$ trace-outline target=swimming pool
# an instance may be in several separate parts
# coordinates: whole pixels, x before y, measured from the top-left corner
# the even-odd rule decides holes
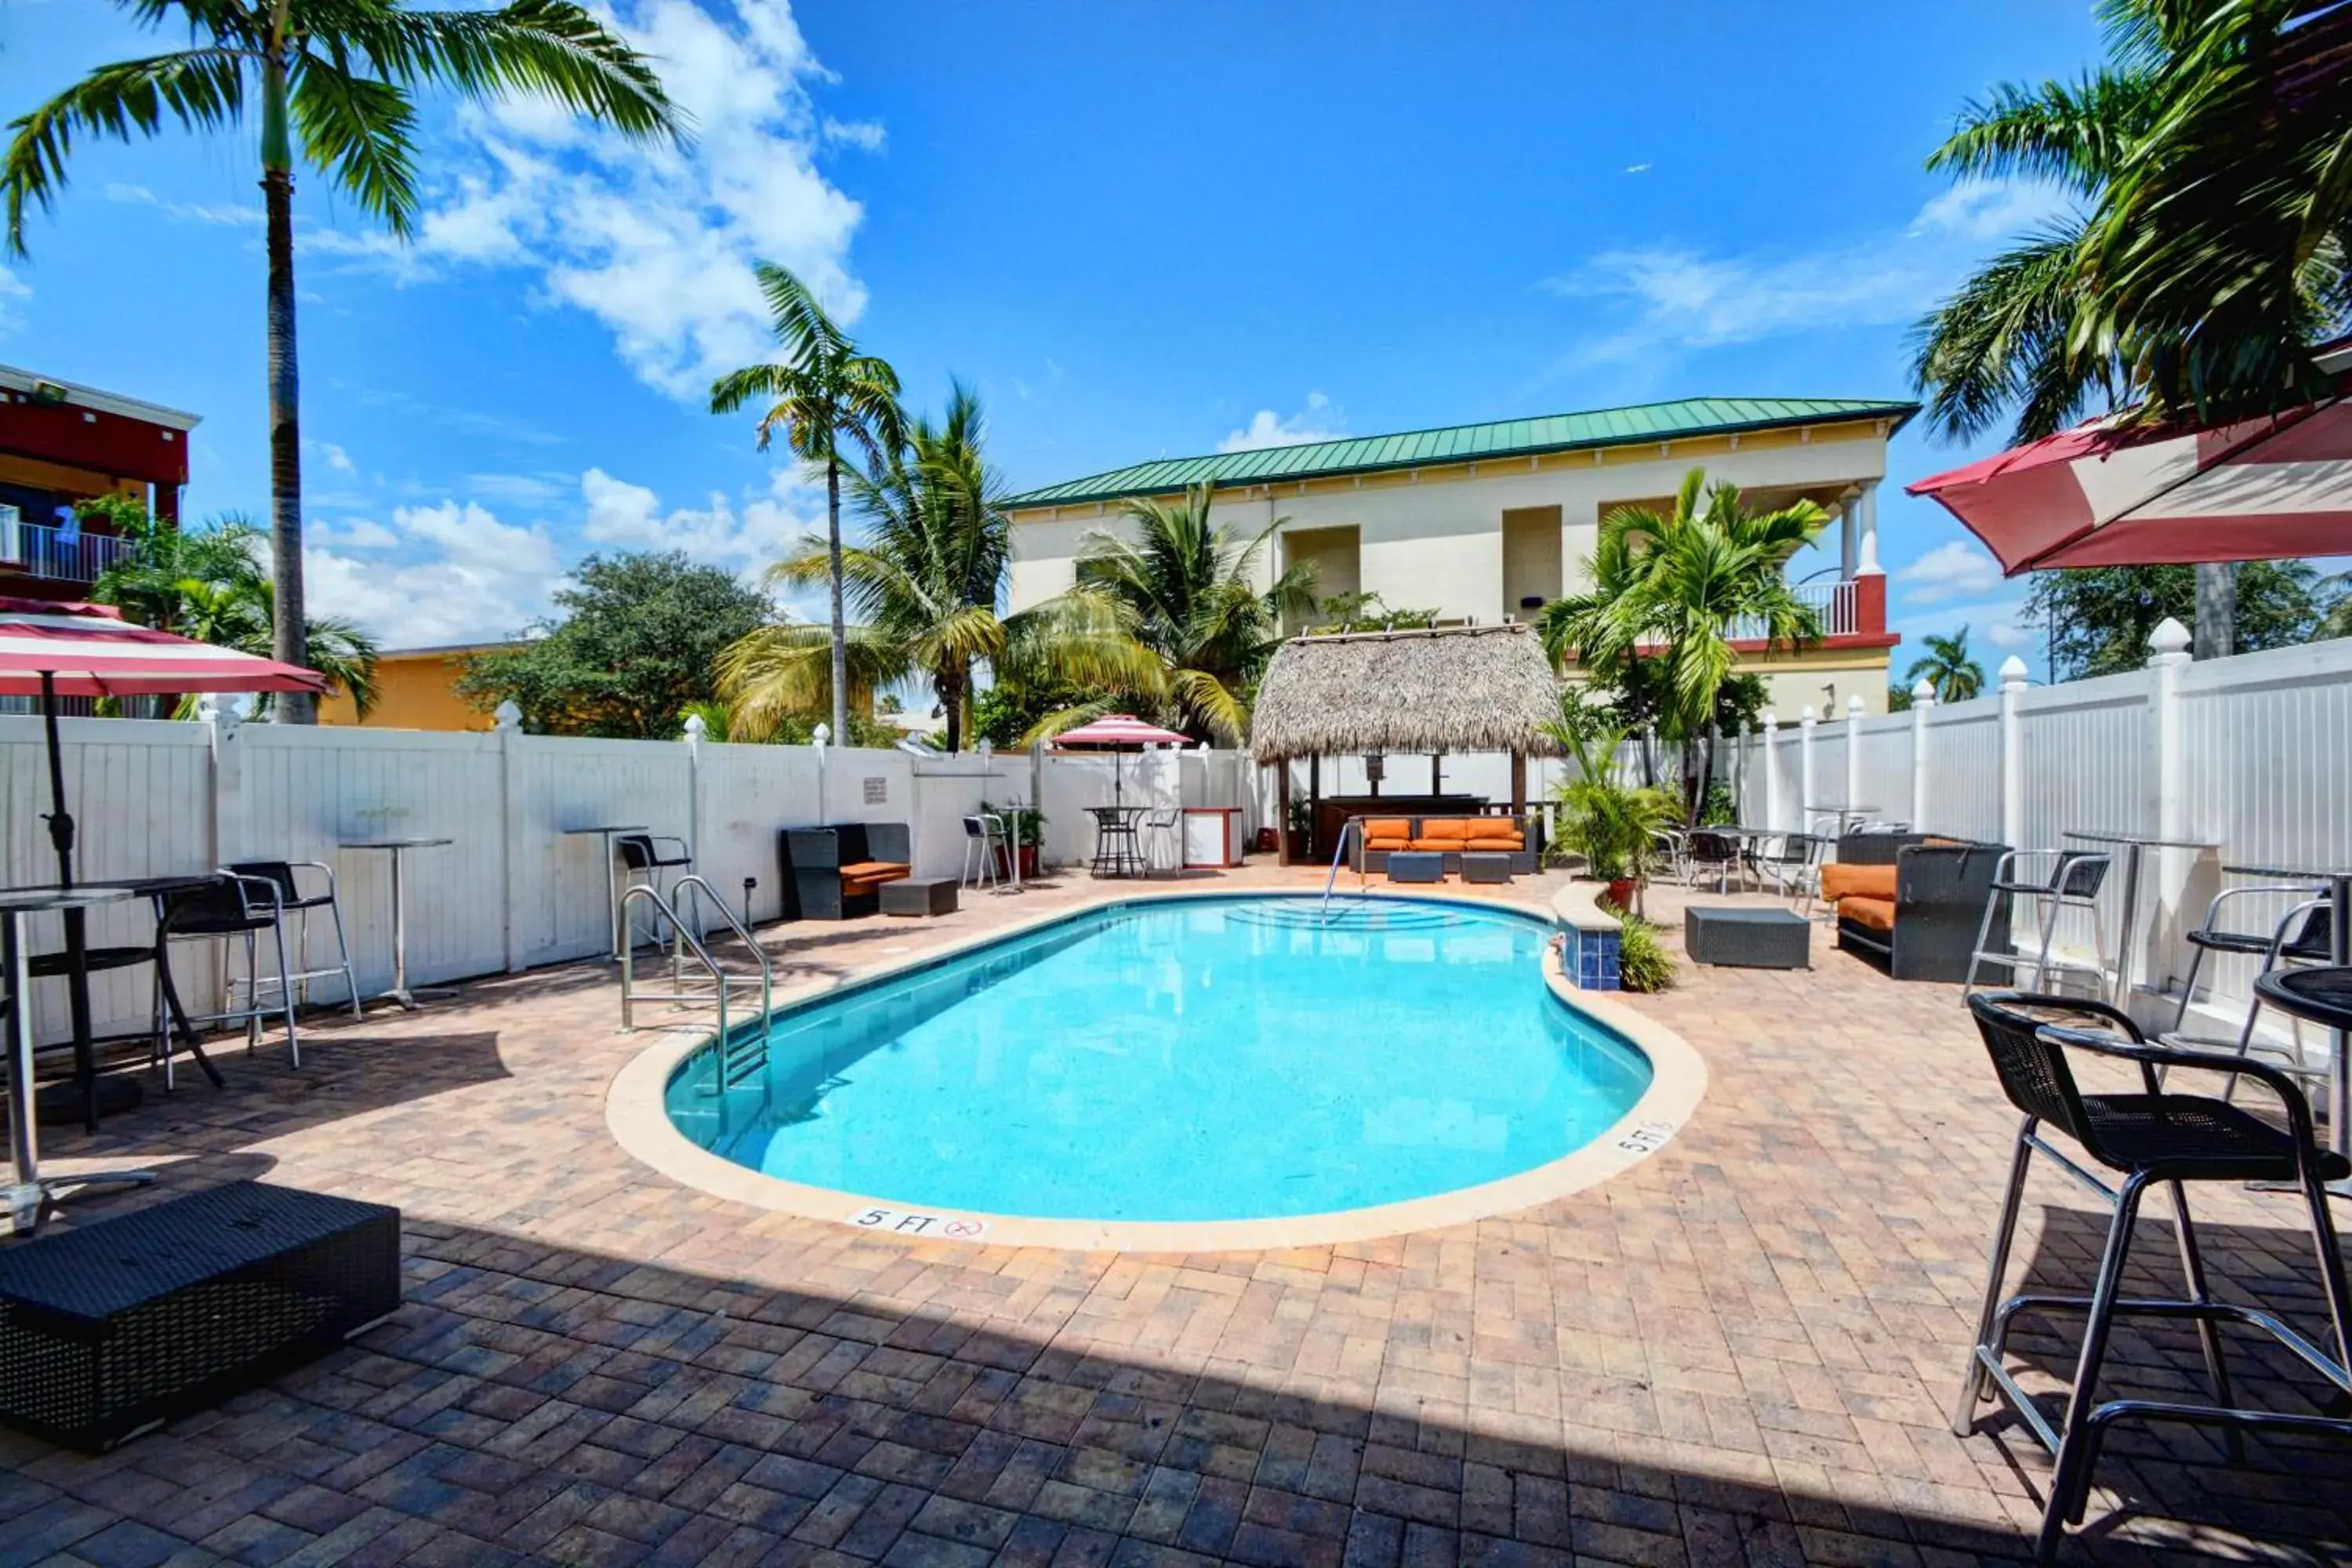
[[[763,1063],[728,1086],[715,1048],[695,1050],[667,1080],[667,1120],[692,1142],[731,1163],[797,1184],[929,1212],[1140,1222],[1270,1219],[1375,1207],[1496,1183],[1562,1160],[1621,1121],[1652,1081],[1651,1059],[1618,1034],[1553,995],[1539,969],[1549,923],[1496,908],[1391,899],[1342,904],[1327,922],[1316,900],[1277,896],[1156,899],[1102,907],[779,1014]]]

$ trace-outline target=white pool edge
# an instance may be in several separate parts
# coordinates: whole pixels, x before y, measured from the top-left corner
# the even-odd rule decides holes
[[[668,1120],[664,1092],[677,1066],[709,1041],[707,1033],[668,1034],[652,1042],[615,1073],[606,1095],[607,1127],[625,1152],[661,1174],[702,1193],[761,1208],[912,1240],[945,1239],[999,1246],[1170,1253],[1266,1250],[1354,1242],[1450,1226],[1530,1209],[1601,1184],[1656,1153],[1687,1123],[1707,1088],[1704,1058],[1678,1034],[1624,1004],[1569,985],[1556,952],[1546,946],[1544,979],[1555,994],[1639,1049],[1652,1065],[1653,1082],[1627,1112],[1593,1141],[1557,1160],[1508,1177],[1438,1194],[1360,1208],[1274,1218],[1210,1221],[1110,1221],[1052,1219],[954,1210],[908,1211],[897,1201],[796,1183],[738,1165],[696,1145]],[[1062,908],[896,963],[876,965],[835,984],[793,999],[789,1006],[816,1002],[848,985],[864,985],[934,965],[1111,905],[1165,900],[1203,901],[1237,897],[1314,899],[1313,891],[1170,889],[1113,891],[1089,903]],[[1417,890],[1408,901],[1451,903],[1540,921],[1539,908]]]

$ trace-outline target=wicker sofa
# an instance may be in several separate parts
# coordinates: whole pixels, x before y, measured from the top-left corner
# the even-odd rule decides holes
[[[911,876],[910,827],[904,823],[871,823],[782,829],[778,836],[784,919],[839,920],[879,911],[879,889],[885,883]]]
[[[1895,979],[1963,982],[2003,847],[1915,834],[1850,835],[1839,840],[1837,859],[1821,868],[1822,898],[1837,910],[1838,946],[1879,964]]]
[[[1364,816],[1355,846],[1354,868],[1364,875],[1386,872],[1389,854],[1402,849],[1443,853],[1446,875],[1461,875],[1461,856],[1465,850],[1505,852],[1511,856],[1513,875],[1534,875],[1539,858],[1530,817],[1485,816]]]

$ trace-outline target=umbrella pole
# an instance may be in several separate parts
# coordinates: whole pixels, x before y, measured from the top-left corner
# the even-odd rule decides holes
[[[61,913],[68,957],[68,1000],[75,1054],[75,1079],[80,1093],[85,1130],[94,1136],[99,1131],[98,1103],[87,955],[86,910],[69,908]],[[46,818],[58,860],[58,885],[68,889],[74,885],[72,854],[77,828],[67,806],[54,675],[46,671],[42,674],[42,701],[53,809]]]

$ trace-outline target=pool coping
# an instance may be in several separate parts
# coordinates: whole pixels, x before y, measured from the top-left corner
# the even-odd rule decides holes
[[[657,1173],[699,1192],[765,1209],[909,1240],[950,1240],[982,1245],[1163,1253],[1266,1250],[1363,1241],[1524,1212],[1604,1183],[1663,1149],[1688,1121],[1707,1089],[1705,1059],[1681,1036],[1632,1007],[1568,984],[1556,946],[1548,942],[1542,963],[1545,982],[1559,1000],[1580,1010],[1642,1052],[1652,1065],[1653,1081],[1627,1112],[1591,1142],[1555,1161],[1493,1182],[1394,1203],[1302,1215],[1214,1221],[1122,1221],[1045,1218],[951,1210],[909,1211],[895,1200],[800,1184],[740,1166],[697,1145],[668,1120],[664,1093],[677,1066],[711,1039],[707,1030],[668,1035],[651,1043],[614,1074],[606,1093],[606,1126],[624,1151]],[[1129,889],[1056,910],[898,962],[874,966],[779,1005],[795,1006],[943,963],[1113,904],[1262,898],[1312,899],[1314,891],[1279,889]],[[1409,896],[1370,891],[1354,896],[1453,904],[1543,921],[1542,907],[1418,889]]]

